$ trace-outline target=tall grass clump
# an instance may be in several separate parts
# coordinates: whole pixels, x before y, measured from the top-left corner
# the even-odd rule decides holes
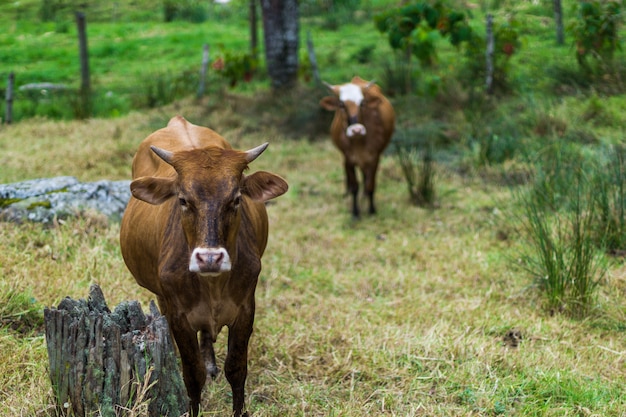
[[[393,142],[397,159],[407,184],[410,201],[417,206],[431,207],[435,206],[436,198],[436,188],[435,184],[436,170],[434,159],[434,145],[426,132],[412,132],[404,131],[399,133]]]
[[[623,254],[626,249],[626,147],[618,145],[608,148],[606,165],[599,169],[595,170],[594,187],[594,207],[595,221],[593,225],[593,230],[595,234],[595,240],[603,245],[607,252],[613,254]]]
[[[593,182],[585,173],[584,165],[570,165],[566,173],[558,171],[569,178],[567,189],[555,187],[554,176],[538,176],[530,189],[518,193],[517,198],[521,208],[522,232],[529,246],[529,250],[521,256],[523,266],[537,281],[538,286],[545,298],[547,310],[552,313],[563,312],[574,317],[581,318],[589,315],[595,303],[597,287],[605,274],[607,267],[597,244],[603,245],[594,236],[595,211]]]
[[[20,291],[11,287],[7,284],[0,283],[0,324],[2,327],[6,326],[17,332],[26,333],[42,328],[43,320],[42,307],[35,300],[31,293]]]

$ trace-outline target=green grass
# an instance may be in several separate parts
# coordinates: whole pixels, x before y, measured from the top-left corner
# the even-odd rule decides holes
[[[20,123],[0,131],[0,144],[31,138],[25,151],[8,159],[12,179],[75,173],[82,180],[129,177],[130,161],[118,163],[119,149],[131,148],[174,113],[185,114],[191,121],[215,127],[238,148],[249,148],[269,138],[270,148],[251,168],[270,170],[286,177],[291,191],[269,206],[270,239],[257,292],[258,313],[251,345],[247,404],[255,416],[334,415],[338,416],[377,415],[577,415],[583,411],[618,417],[626,405],[617,393],[626,380],[626,375],[619,362],[624,350],[624,311],[622,294],[626,287],[626,271],[621,263],[614,264],[600,290],[602,311],[587,321],[573,321],[561,315],[548,316],[535,292],[528,291],[528,276],[510,268],[509,259],[515,257],[522,242],[499,239],[497,232],[507,212],[509,190],[440,165],[438,179],[448,191],[438,210],[421,209],[410,204],[400,168],[391,154],[382,159],[378,196],[379,215],[355,223],[350,218],[348,199],[343,196],[343,176],[339,154],[328,141],[291,140],[272,128],[241,135],[247,115],[232,113],[232,109],[210,112],[191,101],[110,121]],[[153,296],[136,285],[122,262],[117,242],[119,227],[96,216],[74,220],[49,228],[34,224],[0,224],[0,263],[4,285],[18,292],[30,292],[39,305],[54,306],[65,296],[86,297],[90,283],[100,284],[111,307],[124,300],[138,299],[145,308]],[[38,333],[23,335],[6,330],[0,339],[1,362],[0,392],[6,409],[0,415],[49,413],[52,395],[46,371],[47,359],[43,337]],[[229,386],[222,376],[205,390],[203,405],[205,415],[226,414],[230,408]],[[524,336],[519,348],[507,348],[502,339],[510,328],[519,328]],[[218,338],[218,357],[224,361],[225,333]],[[74,145],[78,137],[96,145],[83,149]],[[48,148],[47,142],[57,143],[60,149]]]

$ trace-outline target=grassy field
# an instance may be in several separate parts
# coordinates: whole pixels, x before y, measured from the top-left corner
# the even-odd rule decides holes
[[[290,191],[269,205],[270,236],[257,293],[257,312],[250,354],[246,404],[254,416],[626,416],[626,268],[621,257],[607,258],[608,271],[600,285],[591,314],[581,320],[547,310],[533,278],[521,269],[520,255],[528,250],[528,243],[517,234],[515,189],[503,184],[502,177],[522,161],[480,164],[480,133],[496,131],[495,139],[520,141],[531,153],[545,141],[582,142],[587,153],[604,144],[622,143],[626,101],[621,96],[601,97],[594,93],[551,96],[551,80],[540,76],[541,61],[556,56],[573,61],[567,50],[554,48],[540,12],[520,15],[538,47],[521,56],[514,74],[518,94],[500,102],[490,118],[471,118],[461,92],[450,91],[432,99],[394,97],[401,134],[441,124],[447,144],[436,163],[437,207],[428,210],[410,204],[403,173],[394,154],[386,154],[381,163],[377,196],[378,216],[352,221],[340,157],[325,134],[330,117],[316,108],[322,92],[305,87],[289,95],[275,97],[260,83],[231,91],[217,90],[201,101],[187,98],[153,109],[82,121],[57,121],[36,117],[0,127],[0,183],[69,174],[82,181],[129,179],[132,156],[140,141],[177,114],[221,133],[235,148],[246,149],[269,140],[270,148],[250,166],[252,171],[266,169],[285,177]],[[52,225],[0,223],[0,416],[54,416],[44,336],[41,331],[42,307],[57,305],[64,297],[85,298],[91,283],[100,284],[110,307],[124,300],[139,300],[146,309],[153,296],[136,284],[122,261],[118,243],[119,225],[94,214]],[[149,22],[133,23],[139,41],[122,22],[103,24],[91,35],[93,50],[126,43],[130,55],[101,54],[111,72],[98,74],[98,83],[119,84],[127,67],[126,82],[132,84],[147,58],[130,64],[127,57],[143,53],[139,43],[161,46],[180,55],[179,60],[166,61],[166,52],[152,62],[178,62],[171,70],[192,66],[196,59],[179,50],[190,43],[198,51],[202,43],[196,31],[210,32],[212,25],[159,25]],[[316,29],[327,78],[350,77],[352,70],[382,72],[381,66],[347,66],[351,55],[367,44],[376,43],[375,61],[384,59],[386,40],[373,31],[360,38],[345,36],[359,26],[345,25],[338,33]],[[60,48],[72,49],[73,35],[46,34],[55,30],[29,28],[21,39],[14,29],[0,35],[1,73],[7,72],[6,59],[14,50],[5,46],[19,40],[19,50],[35,49],[51,37]],[[231,405],[229,385],[222,375],[204,390],[203,416],[229,415]],[[70,55],[50,47],[39,60],[25,59],[23,70],[52,76],[68,69],[53,54]],[[224,363],[226,330],[216,344],[218,363]],[[453,68],[454,51],[444,48],[440,60]],[[70,75],[58,75],[57,83],[69,80]],[[104,33],[118,33],[116,41]]]

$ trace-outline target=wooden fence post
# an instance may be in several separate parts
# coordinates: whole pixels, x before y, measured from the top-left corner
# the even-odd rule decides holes
[[[562,7],[561,0],[553,0],[556,29],[556,39],[557,45],[564,45],[564,29],[563,24]]]
[[[12,124],[12,110],[13,102],[14,80],[15,76],[13,72],[11,72],[8,77],[7,87],[5,95],[6,102],[5,115],[5,124]]]
[[[78,109],[77,116],[80,118],[86,118],[91,116],[92,112],[91,90],[88,51],[86,29],[86,21],[84,13],[80,12],[76,12],[77,29],[79,44],[79,51],[81,71],[81,85],[79,94],[80,98],[81,108]]]
[[[200,79],[199,86],[197,94],[197,98],[201,98],[204,94],[205,90],[206,76],[208,66],[210,58],[210,49],[208,44],[204,44],[203,47],[202,63],[200,75]]]
[[[487,16],[486,37],[487,35],[486,56],[486,91],[490,96],[493,92],[493,78],[494,68],[493,59],[495,46],[494,45],[493,22],[493,18],[492,14],[488,14]]]
[[[134,411],[129,415],[156,416],[182,416],[188,409],[188,397],[181,377],[165,317],[161,315],[153,302],[150,306],[151,314],[146,317],[137,301],[119,303],[112,313],[108,308],[101,289],[96,285],[91,285],[88,300],[74,300],[68,297],[63,300],[57,308],[45,308],[44,313],[46,341],[49,358],[50,376],[56,401],[57,414],[61,416],[86,417],[94,415],[116,417],[123,410]]]
[[[321,79],[319,73],[317,62],[312,39],[310,31],[307,31],[307,46],[309,61],[311,65],[312,71],[316,84],[322,85]]]

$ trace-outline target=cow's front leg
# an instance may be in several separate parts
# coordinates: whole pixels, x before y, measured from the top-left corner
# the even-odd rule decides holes
[[[201,331],[200,336],[200,347],[204,361],[205,367],[207,372],[207,376],[209,376],[213,379],[215,379],[219,373],[219,369],[216,364],[215,354],[213,345],[213,341],[211,337],[209,332]]]
[[[198,416],[201,397],[201,392],[206,380],[206,369],[203,363],[197,337],[197,332],[192,329],[185,317],[171,315],[167,318],[169,323],[181,357],[183,372],[183,377],[190,401],[190,413],[192,417]]]
[[[352,196],[352,213],[354,218],[360,218],[360,213],[358,203],[358,193],[359,187],[357,178],[356,173],[355,165],[345,159],[344,164],[346,178],[346,182],[347,190]]]
[[[374,195],[376,184],[376,176],[378,165],[378,161],[369,163],[363,167],[364,185],[364,190],[367,197],[369,201],[369,214],[375,214],[376,210],[374,202]]]
[[[233,399],[233,417],[247,416],[248,413],[243,414],[244,404],[244,391],[247,374],[247,366],[248,344],[253,329],[254,310],[250,313],[242,313],[234,325],[229,328],[228,345],[228,351],[224,367],[225,375],[231,386]]]

